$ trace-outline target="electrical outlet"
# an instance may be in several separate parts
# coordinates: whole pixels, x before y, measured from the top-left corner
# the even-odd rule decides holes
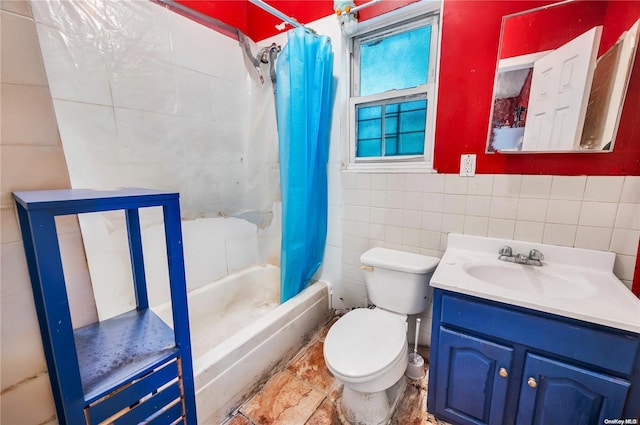
[[[460,167],[460,171],[459,176],[474,176],[476,167],[476,154],[463,154],[461,156]]]

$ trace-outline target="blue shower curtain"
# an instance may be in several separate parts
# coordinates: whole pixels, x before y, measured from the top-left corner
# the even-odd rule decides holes
[[[280,163],[280,172],[283,216],[282,222],[281,269],[281,303],[301,292],[306,287],[322,262],[327,229],[327,166],[331,118],[333,54],[329,37],[311,34],[301,26],[288,32],[288,41],[277,61],[277,73],[276,102]]]

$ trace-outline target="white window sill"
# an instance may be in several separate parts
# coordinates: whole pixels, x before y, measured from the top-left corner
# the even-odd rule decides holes
[[[388,163],[380,162],[373,163],[351,163],[344,166],[342,172],[357,173],[437,173],[437,171],[432,168],[432,163],[428,162],[386,162]]]

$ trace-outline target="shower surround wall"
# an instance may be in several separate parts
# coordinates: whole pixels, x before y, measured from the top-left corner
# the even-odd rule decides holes
[[[31,2],[72,186],[77,188],[146,187],[180,192],[188,286],[193,289],[254,263],[267,262],[279,265],[279,177],[273,92],[269,81],[261,85],[252,66],[248,66],[239,43],[150,1],[72,1],[51,0]],[[123,214],[80,215],[80,220],[100,318],[104,319],[129,309],[134,305],[128,281],[130,275]],[[166,270],[156,267],[165,255],[156,239],[162,233],[161,212],[152,209],[142,213],[145,260],[149,281],[164,283],[150,286],[150,302],[155,305],[169,300]]]

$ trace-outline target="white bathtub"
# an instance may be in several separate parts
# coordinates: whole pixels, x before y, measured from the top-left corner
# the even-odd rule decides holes
[[[268,265],[257,265],[241,271],[190,292],[188,297],[198,423],[202,425],[220,425],[240,402],[271,374],[277,365],[291,358],[317,329],[329,319],[328,286],[323,282],[316,282],[292,299],[279,306],[279,268]],[[153,308],[162,319],[171,325],[171,314],[169,304]]]

